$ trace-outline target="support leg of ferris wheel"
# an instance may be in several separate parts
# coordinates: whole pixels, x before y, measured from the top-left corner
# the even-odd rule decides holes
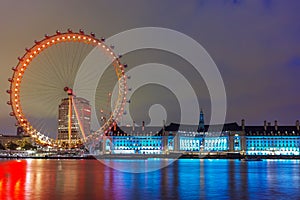
[[[85,133],[83,125],[79,115],[78,112],[76,105],[76,103],[74,103],[74,95],[72,95],[72,103],[74,104],[72,104],[74,108],[76,118],[78,122],[81,133],[83,138],[83,142],[86,142],[86,133]]]
[[[69,149],[71,146],[72,128],[72,125],[73,107],[74,109],[75,116],[78,122],[81,133],[82,133],[84,143],[86,140],[86,136],[83,128],[82,123],[78,114],[77,107],[76,109],[76,104],[74,102],[74,96],[75,96],[72,89],[68,87],[65,87],[64,90],[65,91],[67,92],[69,100],[68,113],[68,139]]]
[[[72,100],[73,102],[72,96],[72,92],[71,95],[68,91],[69,104],[68,109],[68,140],[69,148],[71,148],[71,142],[72,126],[72,102],[73,104]],[[71,90],[70,88],[69,90]]]

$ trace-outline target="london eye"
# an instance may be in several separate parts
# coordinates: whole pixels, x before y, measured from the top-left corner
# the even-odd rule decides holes
[[[109,67],[105,70],[105,77],[100,80],[95,98],[97,107],[97,116],[101,122],[101,127],[93,132],[85,133],[81,128],[81,137],[84,141],[107,133],[113,127],[117,120],[123,113],[124,105],[126,101],[126,78],[124,68],[126,67],[121,62],[119,56],[113,52],[113,47],[105,44],[105,38],[97,39],[93,33],[86,35],[82,29],[75,33],[69,28],[67,32],[61,32],[57,31],[55,35],[46,35],[41,41],[35,41],[34,45],[30,48],[26,48],[23,56],[18,58],[18,64],[12,68],[13,72],[12,77],[8,79],[10,83],[10,88],[6,91],[10,95],[10,99],[7,103],[12,109],[10,115],[15,117],[17,126],[22,128],[24,132],[34,138],[37,143],[46,145],[55,146],[57,142],[56,138],[57,128],[58,105],[60,101],[68,96],[70,101],[74,101],[75,94],[73,94],[72,89],[77,72],[87,56],[92,50],[98,50],[108,59],[110,63]],[[111,95],[116,84],[117,86],[117,99],[111,103]],[[74,104],[75,113],[75,117],[80,127],[80,120]],[[73,119],[69,112],[69,121]]]

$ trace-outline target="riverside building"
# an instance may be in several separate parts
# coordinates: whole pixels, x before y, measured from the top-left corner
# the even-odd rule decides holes
[[[134,125],[131,127],[123,127],[116,130],[112,130],[105,141],[105,152],[113,153],[134,154],[160,154],[174,152],[209,153],[240,153],[246,155],[300,155],[300,127],[298,119],[294,125],[288,126],[279,126],[276,120],[273,125],[264,121],[263,126],[245,126],[245,120],[241,120],[241,126],[236,123],[227,123],[223,125],[204,125],[204,115],[201,110],[199,125],[184,125],[172,123],[168,126],[160,127],[144,127],[144,125],[137,127]],[[217,130],[222,130],[219,132],[213,132]]]

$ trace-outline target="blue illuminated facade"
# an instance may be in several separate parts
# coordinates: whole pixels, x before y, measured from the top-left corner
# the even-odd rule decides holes
[[[229,138],[226,136],[222,136],[217,138],[213,137],[205,137],[204,144],[204,151],[218,151],[216,152],[223,151],[228,151],[229,149]]]
[[[246,145],[246,150],[247,154],[252,155],[299,155],[300,148],[300,137],[298,136],[294,136],[290,135],[292,136],[247,136]]]
[[[162,147],[162,138],[159,136],[114,136],[112,141],[113,145],[113,149],[110,150],[114,153],[131,153],[146,154],[153,153],[151,154],[156,154],[161,153]]]
[[[179,144],[180,142],[179,149],[181,151],[200,151],[201,148],[203,144],[203,137],[192,137],[184,135],[182,136],[180,136]]]
[[[245,126],[244,129],[246,141],[246,145],[245,150],[247,155],[299,155],[300,149],[300,131],[299,122],[297,119],[295,126],[278,126],[276,119],[273,126],[270,122],[268,124],[265,120],[263,126]]]
[[[119,128],[118,133],[110,133],[110,139],[106,143],[106,152],[117,154],[163,154],[173,152],[192,152],[196,153],[221,152],[238,152],[245,155],[300,155],[300,136],[299,123],[298,119],[295,126],[278,126],[276,120],[273,126],[269,123],[264,122],[264,126],[245,126],[245,122],[243,119],[240,127],[237,123],[232,123],[224,124],[221,133],[213,134],[207,130],[214,130],[214,126],[205,126],[201,128],[202,132],[199,132],[199,124],[194,126],[188,125],[182,125],[171,123],[170,125],[163,128],[156,127],[156,131],[150,131],[146,129],[134,132],[131,129],[130,134],[127,134],[128,130],[123,131]]]

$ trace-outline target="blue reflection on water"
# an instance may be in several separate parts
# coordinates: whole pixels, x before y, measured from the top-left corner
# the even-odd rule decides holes
[[[203,160],[181,159],[160,170],[146,173],[128,173],[115,170],[96,160],[23,160],[18,162],[14,160],[0,160],[0,199],[62,199],[66,200],[71,199],[288,199],[300,199],[299,188],[300,190],[300,160],[265,160],[261,162],[243,162],[236,160]],[[130,163],[131,162],[119,161],[109,161],[116,165]],[[161,162],[162,165],[167,161],[163,160],[154,160],[154,162]],[[150,160],[138,162],[152,162]]]

